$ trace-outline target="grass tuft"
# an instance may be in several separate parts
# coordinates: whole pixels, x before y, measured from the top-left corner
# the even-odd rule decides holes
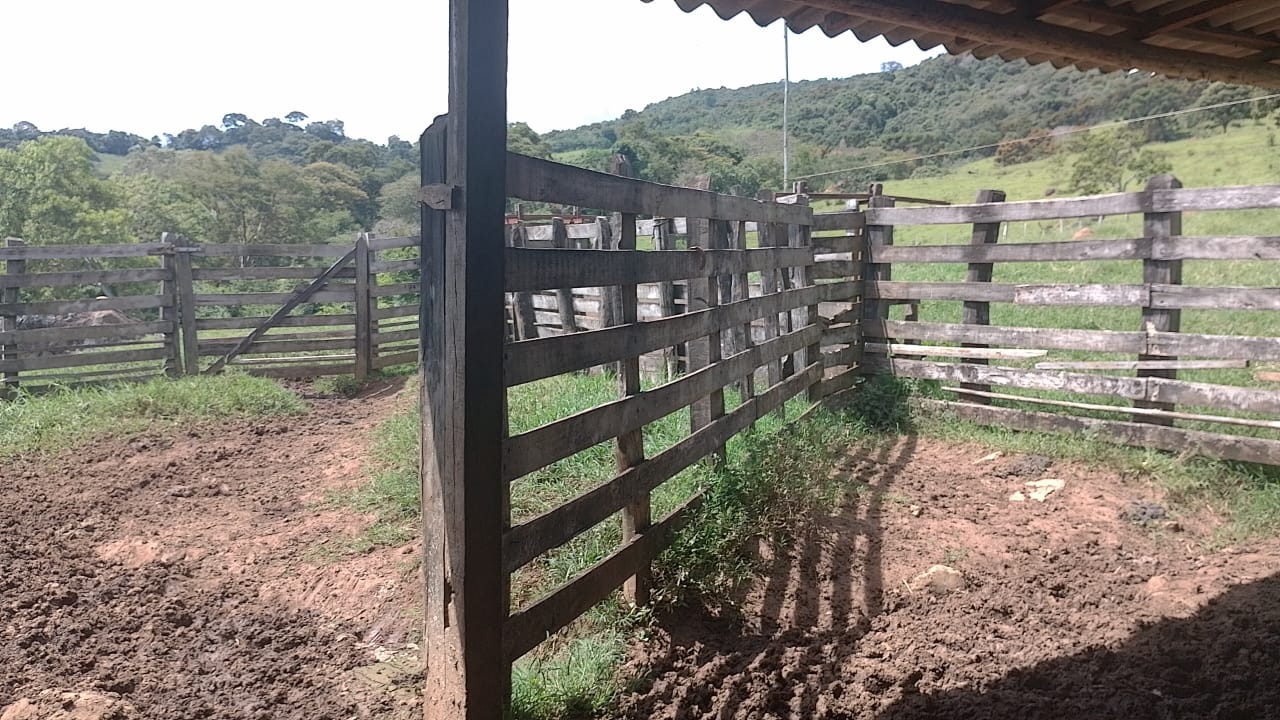
[[[305,406],[298,396],[271,380],[233,373],[175,379],[158,379],[142,384],[124,384],[68,389],[40,395],[20,395],[14,400],[0,403],[0,458],[36,452],[54,452],[76,446],[101,435],[142,430],[159,422],[188,422],[193,420],[232,417],[263,417],[297,414],[305,411]]]

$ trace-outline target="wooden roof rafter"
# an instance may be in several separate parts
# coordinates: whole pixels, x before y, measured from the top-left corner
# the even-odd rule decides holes
[[[1118,2],[1111,0],[675,0],[686,12],[708,4],[724,19],[745,11],[761,26],[783,18],[797,31],[816,26],[832,37],[849,30],[862,41],[883,36],[895,45],[911,38],[925,49],[942,45],[954,53],[971,52],[982,57],[991,56],[1112,71],[1139,69],[1182,78],[1215,80],[1280,89],[1280,4],[1262,0],[1149,0]]]

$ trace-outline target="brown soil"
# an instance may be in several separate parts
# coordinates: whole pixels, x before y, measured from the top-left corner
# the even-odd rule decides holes
[[[103,440],[53,458],[25,458],[4,462],[0,512],[0,715],[6,720],[41,718],[297,718],[416,717],[418,675],[383,672],[401,656],[411,658],[417,570],[411,547],[352,554],[350,542],[371,520],[331,506],[326,495],[361,482],[370,427],[405,400],[393,384],[371,388],[355,400],[311,398],[312,410],[300,418],[222,423]],[[393,674],[406,689],[388,686]]]
[[[895,445],[851,451],[847,469],[856,487],[837,511],[783,550],[759,544],[766,571],[735,608],[685,611],[661,618],[655,640],[634,649],[630,669],[646,680],[622,701],[622,714],[629,718],[848,718],[885,719],[968,718],[1024,720],[1039,718],[1280,718],[1280,541],[1211,550],[1212,517],[1159,519],[1161,498],[1153,487],[1092,468],[1005,458],[974,464],[990,451],[906,437]],[[1044,500],[1009,501],[1014,492],[1031,493],[1026,481],[1064,479],[1064,487]],[[935,564],[958,570],[964,586],[948,591],[939,580],[956,575],[935,569],[933,587],[919,575]]]

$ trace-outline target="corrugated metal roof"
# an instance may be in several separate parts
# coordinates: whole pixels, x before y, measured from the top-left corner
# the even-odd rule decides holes
[[[706,4],[725,20],[744,12],[762,26],[783,18],[796,33],[816,28],[833,37],[849,32],[863,42],[881,36],[895,46],[912,40],[924,49],[942,46],[956,55],[969,52],[982,59],[991,56],[1086,69],[1118,70],[1143,69],[1171,76],[1280,87],[1280,1],[1260,0],[674,0],[686,13]]]

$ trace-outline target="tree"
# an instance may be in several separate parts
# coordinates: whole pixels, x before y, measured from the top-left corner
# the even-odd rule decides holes
[[[69,137],[44,137],[21,144],[16,149],[0,150],[0,219],[0,236],[22,237],[31,245],[121,243],[129,241],[128,214],[122,203],[122,195],[113,184],[97,175],[94,168],[94,153],[82,139]]]
[[[304,122],[308,119],[308,115],[302,112],[294,110],[290,112],[285,116],[285,120],[289,123],[295,124]]]
[[[538,158],[551,159],[551,147],[529,126],[522,121],[508,124],[507,147],[509,151]]]
[[[1154,175],[1172,171],[1172,166],[1166,154],[1143,148],[1142,136],[1134,131],[1090,132],[1076,142],[1074,149],[1078,154],[1072,166],[1071,188],[1085,194],[1096,194],[1109,191],[1122,192],[1135,180],[1140,181]]]
[[[1204,111],[1207,117],[1226,132],[1233,121],[1249,117],[1251,110],[1250,104],[1242,101],[1247,100],[1253,96],[1253,92],[1250,88],[1222,83],[1214,83],[1205,89],[1198,99],[1197,105],[1201,107],[1208,107],[1218,105],[1225,105],[1221,107],[1213,107]]]

